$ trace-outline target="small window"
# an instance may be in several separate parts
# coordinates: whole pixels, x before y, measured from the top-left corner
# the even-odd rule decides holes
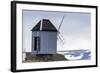
[[[40,51],[40,37],[34,37],[34,50],[36,51]]]

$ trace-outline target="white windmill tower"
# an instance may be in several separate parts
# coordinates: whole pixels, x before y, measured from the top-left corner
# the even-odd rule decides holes
[[[48,54],[46,55],[52,54],[56,54],[57,50],[57,40],[59,40],[60,44],[63,45],[64,45],[64,41],[63,36],[62,36],[60,31],[59,31],[61,27],[62,23],[64,19],[64,15],[58,28],[59,29],[56,28],[52,22],[48,19],[43,19],[38,22],[32,29],[31,32],[32,30],[32,54],[38,55],[42,55],[46,54],[44,55]]]

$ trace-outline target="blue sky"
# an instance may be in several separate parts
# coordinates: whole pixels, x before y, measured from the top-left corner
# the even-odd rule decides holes
[[[60,42],[58,42],[57,48],[58,52],[60,50],[65,50],[80,49],[91,49],[91,15],[90,13],[86,13],[72,12],[62,12],[46,11],[37,11],[27,10],[23,10],[23,48],[27,51],[31,51],[31,42],[32,34],[30,30],[42,19],[49,19],[54,25],[58,30],[58,27],[61,22],[63,15],[64,17],[64,19],[61,27],[60,30],[59,30],[64,39],[64,45],[61,44],[61,40]]]

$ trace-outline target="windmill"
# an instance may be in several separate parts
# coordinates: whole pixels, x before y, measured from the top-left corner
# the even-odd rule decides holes
[[[46,54],[44,55],[49,54],[55,54],[56,53],[57,45],[57,35],[58,31],[49,19],[43,19],[41,20],[33,27],[31,31],[32,31],[32,54],[38,55],[42,54]]]
[[[48,54],[46,55],[51,54],[55,54],[57,51],[57,38],[60,42],[60,44],[64,45],[64,40],[63,36],[62,36],[60,31],[59,31],[63,22],[64,18],[64,15],[59,26],[57,30],[56,28],[49,19],[43,19],[38,22],[32,29],[31,32],[32,30],[32,53],[36,55],[46,54],[44,55]]]

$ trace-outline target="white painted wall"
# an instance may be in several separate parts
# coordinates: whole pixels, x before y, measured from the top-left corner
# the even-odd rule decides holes
[[[41,53],[46,54],[55,54],[57,49],[57,32],[43,32],[45,31],[41,32],[41,33],[40,37],[41,36],[40,40],[41,38],[41,44],[40,42],[41,46],[40,53],[43,54]]]
[[[12,73],[10,72],[10,54],[11,52],[10,52],[10,2],[11,0],[2,0],[0,1],[0,73]],[[41,72],[42,71],[34,72],[34,73],[94,73],[95,72],[95,73],[99,73],[100,72],[100,67],[97,68],[84,68],[84,69],[68,69],[66,70],[65,68],[64,70],[52,70],[52,71],[43,71]],[[45,1],[45,2],[58,2],[58,3],[69,3],[70,4],[71,3],[71,4],[87,4],[87,5],[98,5],[99,6],[99,12],[98,13],[100,13],[100,0],[33,0],[33,1],[41,1],[42,2],[42,1]],[[22,73],[33,73],[33,72],[22,72]],[[99,29],[98,30],[99,30],[99,32],[100,32],[100,25],[98,26]],[[99,57],[99,66],[100,66],[100,57]],[[98,34],[98,37],[100,37],[100,33]],[[99,40],[99,42],[98,42],[100,44],[100,38],[98,39]],[[100,14],[98,16],[99,16],[99,20],[100,20]],[[98,52],[100,52],[100,49],[98,49]],[[100,53],[98,53],[99,55],[100,56]],[[99,21],[99,24],[100,24],[100,21]],[[99,48],[100,48],[100,45],[99,45]]]
[[[38,51],[38,55],[39,54],[55,54],[57,49],[57,32],[51,32],[45,31],[41,31],[40,34],[40,51]],[[33,32],[33,41],[32,39],[33,43],[31,46],[33,46],[32,50],[33,54],[35,53],[36,55],[37,51],[34,50],[34,36],[37,36],[35,35],[36,33],[37,32]]]

